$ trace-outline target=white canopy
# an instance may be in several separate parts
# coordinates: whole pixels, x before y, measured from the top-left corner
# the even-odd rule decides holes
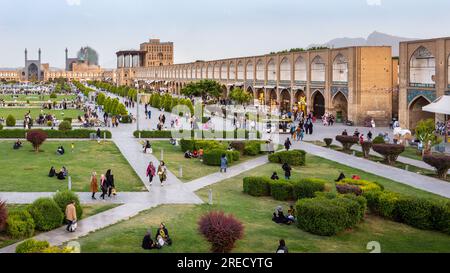
[[[450,115],[450,97],[449,95],[445,95],[440,97],[433,102],[423,107],[422,108],[423,111],[431,112],[435,113],[442,114]]]

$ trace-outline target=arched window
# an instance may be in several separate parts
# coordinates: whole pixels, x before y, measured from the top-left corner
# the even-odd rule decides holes
[[[430,87],[435,88],[435,58],[431,52],[427,49],[422,46],[415,51],[410,60],[410,67],[409,65],[410,73],[410,85],[418,87]]]
[[[243,62],[241,61],[239,61],[237,67],[237,80],[241,81],[244,80],[244,69]]]
[[[301,56],[297,58],[294,65],[295,65],[295,74],[294,72],[295,81],[299,81],[306,82],[307,80],[307,66],[305,61]]]
[[[340,83],[347,83],[348,81],[348,62],[346,58],[341,54],[338,54],[334,60],[333,65],[333,72],[332,79],[333,77],[333,82]]]
[[[253,80],[254,78],[254,68],[252,60],[251,62],[250,60],[247,64],[246,71],[246,80]]]
[[[200,77],[201,79],[205,79],[205,66],[202,65],[200,68]]]
[[[214,73],[213,78],[216,79],[220,79],[220,66],[217,62],[214,66]]]
[[[214,69],[212,64],[209,64],[207,70],[207,79],[213,79],[213,71],[214,73],[213,69]]]
[[[229,68],[229,80],[234,80],[236,79],[235,74],[236,76],[235,71],[236,73],[235,64],[234,62],[231,62]]]
[[[325,63],[320,56],[316,56],[313,60],[311,66],[311,81],[316,82],[325,82]]]
[[[449,54],[448,61],[448,66],[447,64],[448,68],[448,86],[450,89],[450,56]]]
[[[264,65],[262,60],[258,60],[257,64],[256,65],[256,80],[260,81],[264,81],[265,76],[264,75]]]
[[[227,69],[227,65],[226,63],[222,63],[221,68],[221,80],[227,80],[228,78],[227,71],[228,73]]]
[[[268,71],[267,78],[268,76],[268,81],[276,81],[277,79],[276,69],[275,62],[272,58],[268,63],[267,68],[267,73]]]
[[[291,67],[289,59],[285,57],[286,58],[283,58],[280,64],[280,80],[283,81],[291,81]]]

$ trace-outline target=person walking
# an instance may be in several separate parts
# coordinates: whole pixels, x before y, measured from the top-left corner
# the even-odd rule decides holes
[[[157,171],[161,184],[161,186],[164,186],[165,182],[167,179],[167,169],[165,165],[164,161],[161,161]]]
[[[95,171],[93,172],[92,173],[91,178],[90,187],[92,194],[92,199],[96,200],[95,195],[98,190],[98,188],[97,175]]]
[[[153,176],[154,178],[156,172],[155,167],[153,164],[154,163],[150,161],[150,162],[147,168],[146,174],[149,178],[149,184],[152,185],[152,184]]]
[[[222,154],[220,161],[220,172],[222,172],[222,171],[226,173],[227,170],[228,160],[225,154]]]
[[[287,138],[284,144],[286,151],[290,151],[289,150],[292,144],[289,138]]]
[[[108,169],[105,176],[106,178],[107,192],[108,190],[108,197],[111,197],[111,193],[112,194],[115,187],[114,182],[114,175],[113,177],[111,169]]]
[[[65,213],[66,219],[68,224],[66,228],[67,231],[70,231],[71,226],[76,222],[77,218],[75,203],[75,201],[73,200],[66,206]]]
[[[107,183],[106,178],[104,174],[101,174],[100,183],[101,190],[102,192],[101,197],[104,201],[105,197],[105,196],[107,192]]]

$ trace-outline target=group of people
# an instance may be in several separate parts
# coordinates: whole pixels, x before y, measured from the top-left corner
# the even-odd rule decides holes
[[[49,177],[55,177],[59,180],[64,180],[68,175],[68,171],[66,167],[64,166],[63,165],[59,172],[56,172],[56,168],[55,170],[54,166],[51,166],[48,176]]]
[[[295,214],[296,213],[295,209],[293,205],[290,205],[290,208],[288,209],[288,213],[289,214],[285,215],[281,206],[278,206],[273,214],[272,221],[279,224],[285,224],[289,225],[295,222],[296,221]]]
[[[102,193],[100,197],[104,200],[105,200],[105,196],[111,197],[111,195],[115,196],[117,194],[114,180],[114,176],[112,173],[111,169],[108,169],[106,173],[107,174],[101,174],[100,179],[100,189]],[[98,191],[99,187],[99,184],[97,178],[97,174],[94,170],[91,175],[90,184],[90,190],[92,194],[92,199],[96,199],[95,195]]]
[[[322,117],[322,122],[324,126],[332,126],[334,124],[335,120],[335,118],[333,114],[326,112]]]
[[[203,148],[198,149],[200,150],[195,149],[191,152],[190,150],[187,150],[184,155],[185,158],[196,158],[203,159],[204,152]]]
[[[142,241],[142,248],[147,250],[154,249],[160,249],[165,245],[169,245],[169,247],[172,243],[172,239],[169,237],[169,233],[164,223],[161,223],[158,229],[157,230],[155,238],[154,236],[153,238],[151,229],[148,229]]]
[[[154,176],[158,175],[161,185],[162,186],[164,186],[167,179],[167,168],[164,161],[161,161],[157,169],[155,166],[152,161],[150,161],[147,167],[146,174],[147,177],[149,177],[149,184],[152,185],[153,180]]]
[[[164,129],[164,125],[166,121],[166,117],[165,115],[161,113],[158,118],[157,130],[161,131],[162,130]]]

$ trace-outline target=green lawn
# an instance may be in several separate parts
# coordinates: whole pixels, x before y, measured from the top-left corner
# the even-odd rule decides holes
[[[332,237],[317,236],[303,231],[293,225],[289,226],[275,224],[271,220],[272,213],[277,206],[282,205],[286,211],[290,203],[277,201],[269,197],[253,197],[242,193],[242,178],[249,175],[261,175],[268,176],[274,171],[281,173],[281,166],[276,164],[267,164],[212,186],[214,205],[164,205],[144,212],[135,217],[91,234],[78,240],[83,252],[209,252],[209,245],[197,231],[197,222],[200,216],[211,210],[220,210],[233,214],[244,223],[245,231],[244,239],[238,242],[235,252],[275,252],[280,238],[285,239],[290,252],[370,252],[366,248],[368,241],[378,241],[381,245],[381,252],[450,252],[450,236],[437,232],[420,230],[398,223],[370,215],[355,228]],[[317,177],[326,179],[331,182],[337,177],[339,170],[343,170],[347,174],[359,174],[364,179],[375,180],[383,184],[387,189],[408,194],[436,199],[443,198],[410,187],[357,170],[339,165],[327,160],[313,156],[307,155],[307,166],[299,168],[294,168],[293,177]],[[165,222],[173,241],[173,245],[159,250],[146,251],[141,248],[141,240],[148,228],[152,228],[154,234],[160,222]],[[208,189],[202,189],[196,193],[207,203],[208,197]]]
[[[82,218],[86,218],[105,211],[113,208],[118,206],[118,204],[82,204],[83,210],[83,214]],[[8,236],[3,232],[0,232],[0,248],[13,244],[24,239],[13,239]],[[8,211],[10,212],[12,211],[25,209],[28,205],[21,205],[16,204],[12,205],[8,205]],[[37,231],[35,235],[40,234]]]
[[[34,152],[30,143],[24,141],[24,147],[19,150],[13,150],[14,139],[10,141],[0,141],[0,164],[1,168],[0,185],[0,191],[35,192],[52,192],[59,190],[67,189],[68,181],[48,177],[48,173],[51,166],[54,166],[58,172],[64,166],[67,168],[72,179],[72,190],[77,191],[89,191],[90,181],[90,176],[93,171],[97,171],[98,177],[109,169],[111,169],[115,177],[115,184],[118,191],[146,191],[145,187],[142,183],[137,175],[122,155],[113,142],[103,142],[99,144],[92,141],[78,141],[74,142],[75,148],[73,153],[70,148],[71,142],[67,141],[46,141],[41,147],[42,152],[38,153]],[[59,145],[63,145],[67,152],[62,156],[56,155],[56,150]]]
[[[163,150],[163,158],[169,170],[177,176],[181,181],[186,182],[214,173],[219,171],[219,167],[215,166],[209,166],[204,164],[198,159],[190,158],[192,159],[186,159],[183,152],[181,150],[180,146],[175,146],[170,144],[168,139],[167,141],[151,141],[154,156],[156,156],[159,160],[161,157],[161,150]],[[233,162],[230,166],[234,165],[239,164],[248,160],[256,158],[251,156],[241,156],[239,162]],[[182,168],[182,177],[180,177],[179,172],[180,165]]]
[[[64,118],[71,118],[75,120],[80,116],[84,115],[84,111],[73,109],[61,110],[34,108],[0,108],[0,117],[6,118],[8,115],[12,115],[18,120],[23,120],[26,113],[31,112],[31,118],[36,119],[41,113],[41,109],[43,114],[50,114],[55,115],[58,120],[62,120]]]
[[[22,94],[13,96],[14,95],[2,95],[4,94],[0,95],[0,100],[3,100],[2,99],[7,102],[11,102],[15,101],[22,102],[26,102],[27,100],[31,102],[35,102],[39,101],[48,102],[48,100],[54,101],[54,100],[58,101],[62,101],[63,99],[70,100],[74,100],[76,97],[76,95],[66,95],[58,94],[56,99],[52,99],[51,100],[50,95],[44,95],[42,100],[42,96],[36,95],[26,95]]]

